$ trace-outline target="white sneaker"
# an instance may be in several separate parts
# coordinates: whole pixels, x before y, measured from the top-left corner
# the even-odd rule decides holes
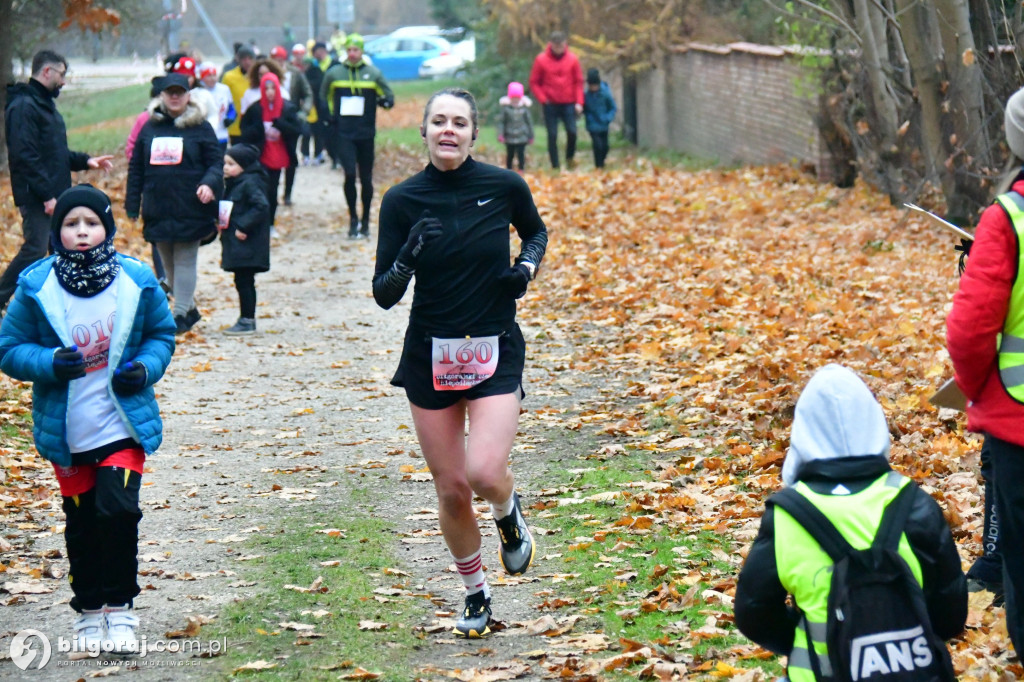
[[[98,654],[101,650],[104,641],[105,611],[101,608],[93,610],[84,610],[80,613],[73,626],[74,637],[73,652],[86,652]]]
[[[106,637],[103,642],[103,650],[108,653],[121,654],[133,654],[138,652],[139,644],[136,633],[139,623],[139,619],[134,613],[132,608],[126,605],[122,606],[107,605],[104,609],[106,625]]]

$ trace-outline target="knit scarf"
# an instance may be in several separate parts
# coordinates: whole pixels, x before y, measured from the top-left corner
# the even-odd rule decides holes
[[[73,295],[86,298],[94,296],[107,288],[118,274],[120,266],[112,238],[86,251],[65,250],[62,246],[57,246],[54,270],[60,284],[65,290]]]

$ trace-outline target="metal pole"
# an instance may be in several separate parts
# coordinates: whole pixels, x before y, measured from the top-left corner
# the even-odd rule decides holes
[[[311,39],[315,38],[314,29],[314,0],[308,0],[308,34],[307,38]]]
[[[193,3],[203,22],[206,27],[210,32],[213,39],[222,53],[230,58],[233,56],[233,52],[228,48],[215,25],[210,19],[202,5],[200,0],[193,0]]]

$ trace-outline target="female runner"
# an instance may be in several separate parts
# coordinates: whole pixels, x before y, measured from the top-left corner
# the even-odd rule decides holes
[[[415,273],[414,296],[400,364],[391,383],[406,390],[419,443],[433,477],[439,503],[440,528],[466,588],[465,606],[453,633],[473,639],[490,634],[491,595],[483,573],[480,532],[472,504],[474,493],[490,503],[499,534],[501,563],[510,575],[525,573],[533,558],[535,545],[523,517],[508,461],[519,419],[526,342],[515,320],[516,300],[524,295],[544,255],[548,234],[525,181],[514,172],[477,162],[468,154],[478,134],[476,102],[464,89],[448,88],[433,94],[426,106],[421,131],[431,161],[424,170],[389,190],[382,201],[373,294],[378,304],[387,310],[401,299]],[[521,251],[510,268],[510,223],[523,241]]]

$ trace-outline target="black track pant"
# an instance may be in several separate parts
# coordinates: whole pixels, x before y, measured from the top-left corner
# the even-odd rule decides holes
[[[69,581],[74,594],[70,605],[77,611],[97,609],[105,605],[131,604],[140,591],[137,580],[138,525],[142,517],[138,501],[142,475],[121,467],[101,467],[96,468],[96,483],[91,490],[76,496],[62,498],[66,517],[65,538],[70,568]]]

